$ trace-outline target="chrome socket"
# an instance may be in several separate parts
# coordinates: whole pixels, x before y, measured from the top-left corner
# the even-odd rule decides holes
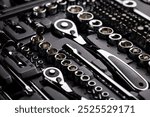
[[[96,86],[94,89],[94,94],[93,95],[94,99],[101,100],[102,98],[101,94],[103,90],[104,89],[100,86]]]
[[[61,69],[63,74],[66,75],[67,75],[68,71],[67,69],[69,65],[70,66],[72,63],[72,61],[68,59],[65,59],[61,61]]]
[[[30,52],[27,52],[26,57],[32,62],[33,62],[32,59],[32,58],[34,54],[32,51],[28,51]]]
[[[45,29],[45,28],[41,23],[34,21],[36,22],[34,22],[31,24],[36,32],[36,34],[40,36],[44,33]]]
[[[78,24],[79,22],[79,27],[78,27],[80,32],[86,32],[87,28],[88,30],[89,25],[89,21],[93,19],[94,17],[94,15],[92,13],[88,12],[80,12],[77,16]]]
[[[133,0],[125,0],[125,2],[124,0],[122,4],[124,5],[122,6],[126,6],[124,7],[128,8],[128,10],[135,8],[137,5],[137,3]]]
[[[108,100],[109,98],[109,93],[107,92],[103,92],[101,93],[102,99],[103,100]]]
[[[82,75],[80,78],[80,85],[85,88],[86,86],[87,88],[87,84],[91,79],[89,75]]]
[[[49,48],[51,49],[47,49],[46,54],[47,52],[47,59],[46,57],[47,62],[51,64],[55,62],[55,56],[58,52],[59,51],[55,48]]]
[[[132,59],[136,61],[138,60],[138,57],[141,53],[142,55],[142,50],[140,48],[136,47],[133,47],[129,49],[129,53],[128,56]]]
[[[145,53],[141,54],[138,56],[139,61],[138,64],[138,65],[142,67],[146,67],[147,68],[148,67],[148,63],[150,60],[150,55]]]
[[[117,100],[115,98],[111,97],[107,100]]]
[[[27,55],[27,54],[30,50],[30,48],[26,46],[22,46],[24,47],[21,47],[21,51],[26,57]]]
[[[39,47],[39,44],[45,40],[43,36],[41,36],[35,35],[31,37],[30,41],[32,50],[34,51],[38,51]]]
[[[133,47],[133,43],[132,42],[127,40],[122,40],[124,41],[120,41],[118,45],[118,51],[122,52],[123,53],[129,53],[129,49]]]
[[[89,21],[89,27],[93,30],[97,32],[99,28],[103,25],[102,21],[97,19],[92,19],[94,20]]]
[[[117,33],[114,33],[109,35],[108,43],[113,46],[117,46],[118,44],[122,39],[122,35],[121,35]]]
[[[104,39],[108,39],[109,35],[113,34],[114,32],[114,30],[110,27],[103,27],[99,28],[97,36],[99,37],[97,38]]]
[[[82,70],[77,70],[76,72],[75,70],[75,75],[74,82],[79,85],[80,83],[80,77],[85,74],[84,73]]]
[[[57,3],[51,2],[53,3],[50,2],[48,3],[45,4],[45,5],[47,9],[47,11],[49,15],[53,15],[57,14],[58,10],[58,6]]]
[[[87,85],[87,92],[91,94],[92,93],[93,95],[94,91],[94,87],[96,86],[96,82],[92,80],[88,82]]]
[[[46,51],[52,47],[52,44],[48,42],[41,42],[39,45],[39,54],[41,57],[45,57],[46,55]]]
[[[65,12],[67,8],[67,1],[65,0],[57,0],[58,7],[58,11]]]
[[[69,65],[67,68],[68,72],[68,76],[67,74],[68,79],[73,80],[75,79],[75,73],[78,69],[79,68],[75,65]]]
[[[84,11],[84,8],[82,6],[76,5],[72,5],[68,7],[67,10],[66,14],[67,18],[74,20],[77,20],[77,16],[79,13]]]
[[[37,6],[33,8],[33,14],[37,17],[42,18],[46,17],[46,9],[42,6]]]
[[[32,62],[35,63],[33,64],[37,66],[37,62],[39,59],[40,58],[36,55],[33,55],[32,58]]]
[[[43,60],[39,60],[37,61],[37,65],[39,68],[43,68],[44,64],[44,61]]]
[[[63,53],[58,53],[54,56],[55,60],[55,66],[59,68],[61,68],[61,60],[62,62],[65,58],[66,60],[66,55]]]
[[[80,12],[77,16],[79,21],[83,23],[90,23],[88,22],[94,18],[94,15],[92,13],[88,12]]]

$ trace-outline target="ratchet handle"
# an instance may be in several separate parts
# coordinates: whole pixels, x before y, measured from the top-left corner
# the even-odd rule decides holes
[[[134,90],[136,91],[140,91],[147,90],[149,86],[147,81],[137,72],[131,67],[119,58],[104,50],[101,49],[97,50],[97,51],[101,57],[101,58],[105,60],[109,66],[110,67],[116,72],[114,73],[117,73],[125,82],[129,86]]]

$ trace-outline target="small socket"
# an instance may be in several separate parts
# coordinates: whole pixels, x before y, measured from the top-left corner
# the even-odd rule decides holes
[[[102,98],[101,94],[103,90],[104,89],[100,86],[96,86],[94,89],[94,95],[93,93],[94,99],[101,100]]]
[[[94,92],[94,87],[96,86],[96,82],[92,80],[88,82],[87,85],[87,92],[91,94],[92,93]]]
[[[66,12],[67,6],[67,1],[65,0],[57,0],[58,7],[58,11],[64,12],[65,10]]]
[[[132,42],[127,40],[122,40],[124,41],[120,41],[118,45],[118,51],[122,52],[123,53],[129,53],[129,49],[133,47],[133,43]]]
[[[46,55],[46,51],[52,47],[52,44],[48,42],[41,42],[39,45],[39,54],[40,56],[45,57]]]
[[[127,0],[123,1],[123,6],[127,7],[128,8],[134,8],[138,5],[137,4],[135,1],[131,0]]]
[[[85,74],[84,73],[82,70],[77,70],[76,72],[75,70],[75,75],[74,82],[79,85],[80,81],[80,77]]]
[[[67,75],[68,71],[67,69],[69,65],[70,66],[72,63],[72,61],[68,59],[65,59],[61,61],[61,70],[64,72],[61,72],[65,75]]]
[[[37,17],[42,18],[46,17],[46,9],[42,6],[37,6],[33,8],[33,14]]]
[[[140,48],[136,47],[133,47],[129,49],[129,53],[128,56],[132,59],[136,61],[138,60],[138,57],[141,53],[142,55],[142,50]]]
[[[53,15],[57,14],[58,10],[58,6],[57,3],[51,2],[53,3],[50,2],[48,3],[45,4],[45,5],[47,9],[47,11],[49,15]]]
[[[107,100],[117,100],[115,98],[111,97]]]
[[[94,15],[92,13],[88,12],[80,12],[77,16],[80,22],[86,22],[87,23],[94,18]]]
[[[102,92],[101,96],[102,94],[102,100],[108,100],[109,98],[109,93],[107,92]]]
[[[55,56],[55,66],[59,67],[60,69],[61,64],[61,60],[62,62],[65,58],[66,60],[66,55],[63,53],[57,53]]]
[[[55,56],[58,52],[59,51],[55,48],[51,48],[46,50],[47,56],[47,62],[51,64],[55,62]]]
[[[79,68],[75,65],[70,65],[67,67],[68,73],[68,79],[73,80],[75,79],[75,73],[78,69]]]
[[[66,14],[67,18],[75,20],[77,20],[77,16],[79,13],[84,11],[83,7],[78,5],[72,5],[68,7],[67,10]]]
[[[109,35],[114,33],[114,30],[110,27],[101,27],[100,29],[99,27],[98,33],[99,34],[97,34],[100,39],[108,39]]]
[[[43,36],[41,36],[35,35],[31,37],[30,41],[32,50],[34,51],[38,51],[39,47],[39,44],[45,40]]]
[[[113,46],[117,46],[118,44],[122,39],[122,35],[121,35],[117,33],[114,33],[109,35],[108,43]]]
[[[82,75],[80,78],[80,85],[83,87],[87,87],[88,80],[89,82],[91,79],[89,75]]]
[[[97,31],[98,31],[99,28],[103,25],[102,21],[97,19],[92,19],[94,20],[89,21],[89,26],[92,30]]]
[[[21,51],[26,57],[27,54],[30,50],[30,48],[26,46],[22,46],[24,47],[21,47]]]
[[[141,54],[138,56],[139,61],[138,64],[138,65],[142,67],[148,67],[148,63],[150,60],[150,55],[145,53]]]

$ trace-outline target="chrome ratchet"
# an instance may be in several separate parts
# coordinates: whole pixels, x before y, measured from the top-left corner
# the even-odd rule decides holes
[[[63,74],[62,73],[58,68],[54,67],[49,67],[43,70],[44,80],[50,83],[51,84],[55,85],[61,89],[65,94],[73,99],[82,100],[87,100],[87,99],[75,93],[64,80]]]

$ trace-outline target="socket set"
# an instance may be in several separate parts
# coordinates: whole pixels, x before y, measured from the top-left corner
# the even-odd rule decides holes
[[[150,90],[149,86],[150,80],[150,19],[149,8],[150,10],[149,0],[24,0],[20,1],[14,0],[7,1],[1,0],[0,3],[0,99],[3,100],[150,100]]]

